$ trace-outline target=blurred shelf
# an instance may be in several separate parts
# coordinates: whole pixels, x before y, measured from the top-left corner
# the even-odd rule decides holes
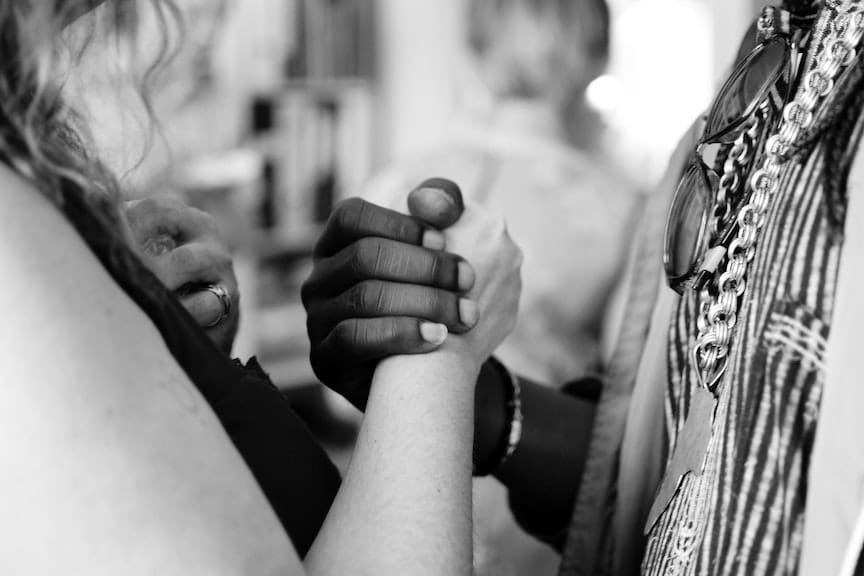
[[[281,230],[259,230],[254,233],[252,245],[254,253],[258,258],[267,261],[300,259],[311,255],[317,240],[323,229],[323,225],[311,225],[289,232]]]
[[[269,374],[274,385],[283,390],[303,387],[318,384],[318,381],[310,365],[308,355],[300,356],[293,355],[291,356],[277,357],[259,356],[258,358],[264,371]]]
[[[280,87],[282,91],[289,92],[296,92],[300,91],[309,94],[314,94],[327,96],[334,95],[339,95],[345,92],[356,91],[371,91],[374,87],[374,82],[371,78],[357,77],[299,77],[288,79],[282,83]]]
[[[309,361],[310,345],[306,334],[305,311],[299,302],[288,302],[281,305],[259,309],[256,314],[257,355],[264,369],[270,374],[274,384],[281,388],[293,388],[317,383]]]

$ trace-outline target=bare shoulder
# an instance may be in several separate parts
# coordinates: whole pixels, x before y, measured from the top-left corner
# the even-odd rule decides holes
[[[140,337],[155,337],[155,330],[151,326],[149,332],[144,316],[116,285],[59,209],[33,186],[4,167],[0,167],[0,265],[4,269],[3,281],[0,285],[0,301],[16,304],[12,310],[7,312],[4,324],[14,326],[23,331],[22,336],[38,329],[39,322],[48,322],[53,335],[60,337],[74,335],[68,344],[85,346],[99,342],[97,336],[113,325],[125,323],[139,327]],[[13,346],[25,354],[28,338],[15,338],[11,330],[3,330],[0,343]],[[6,341],[11,336],[15,342]],[[87,338],[97,338],[88,343]]]
[[[32,186],[0,166],[0,300],[4,305],[0,336],[0,456],[10,466],[3,473],[10,489],[0,493],[0,533],[17,534],[14,550],[5,548],[0,571],[16,573],[203,573],[225,575],[249,573],[255,565],[298,575],[300,567],[273,513],[212,412],[171,357],[155,327],[114,282],[59,210]]]

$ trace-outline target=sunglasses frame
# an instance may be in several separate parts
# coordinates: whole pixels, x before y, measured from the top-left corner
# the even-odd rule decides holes
[[[728,145],[741,134],[741,129],[763,106],[769,110],[769,121],[778,114],[794,92],[794,82],[798,65],[800,30],[794,33],[772,34],[760,40],[754,47],[738,64],[726,80],[712,103],[708,113],[703,135],[696,144],[673,197],[664,235],[664,267],[669,287],[681,295],[689,288],[702,289],[713,276],[704,269],[703,264],[709,251],[710,240],[708,230],[710,209],[716,199],[720,175],[715,168],[706,163],[703,156],[705,148],[710,145]],[[712,122],[736,87],[744,74],[750,71],[753,64],[769,47],[774,46],[782,41],[784,49],[783,59],[785,65],[779,66],[767,77],[741,114],[722,128],[709,133]],[[683,273],[677,273],[676,246],[670,246],[670,240],[677,238],[676,232],[683,224],[683,214],[677,213],[691,194],[702,193],[690,185],[694,177],[701,178],[707,195],[688,269]],[[737,217],[733,217],[725,228],[719,232],[717,246],[728,248],[737,227]],[[788,79],[785,86],[779,86],[785,75]],[[698,175],[690,176],[692,171],[698,171]]]

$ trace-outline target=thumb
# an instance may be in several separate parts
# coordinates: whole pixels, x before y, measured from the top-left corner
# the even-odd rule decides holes
[[[409,194],[408,201],[408,206],[410,214],[430,226],[440,229],[448,228],[457,222],[461,217],[464,211],[464,204],[461,191],[458,185],[449,180],[441,178],[432,178],[425,181]]]

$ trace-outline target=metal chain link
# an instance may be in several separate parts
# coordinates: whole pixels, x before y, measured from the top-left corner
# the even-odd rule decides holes
[[[723,165],[723,173],[720,178],[718,186],[717,197],[708,229],[710,236],[710,241],[716,239],[722,229],[728,222],[733,210],[731,199],[739,192],[743,182],[742,174],[744,169],[751,163],[755,155],[758,138],[764,126],[766,112],[761,108],[746,122],[746,128],[734,142]]]
[[[816,47],[818,55],[814,61],[814,69],[806,71],[794,100],[785,106],[777,133],[766,141],[764,163],[750,178],[748,184],[753,192],[749,200],[737,216],[739,227],[737,236],[728,247],[726,266],[717,283],[718,292],[714,296],[707,290],[702,290],[700,312],[697,324],[699,334],[692,354],[702,386],[713,393],[725,371],[734,330],[740,310],[741,296],[746,292],[748,267],[754,258],[760,230],[765,224],[767,210],[778,191],[781,169],[786,160],[786,153],[813,121],[817,105],[831,93],[840,71],[850,65],[858,54],[856,50],[864,32],[864,13],[861,0],[825,0],[825,7],[831,11],[828,17],[828,32],[821,46]]]

